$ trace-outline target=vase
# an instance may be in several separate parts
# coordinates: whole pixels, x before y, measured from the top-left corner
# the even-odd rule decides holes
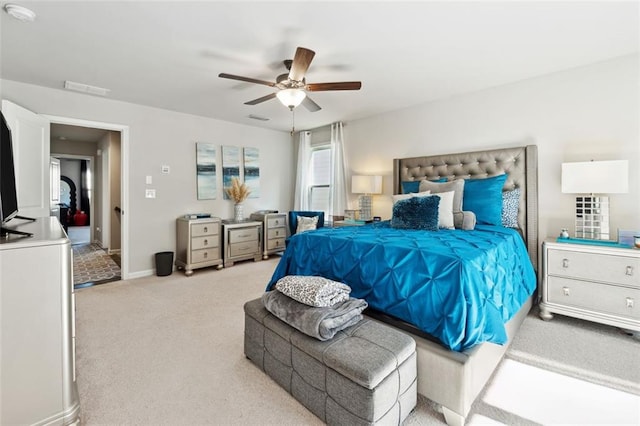
[[[243,211],[243,204],[241,203],[236,203],[234,206],[234,221],[242,221],[244,220]]]

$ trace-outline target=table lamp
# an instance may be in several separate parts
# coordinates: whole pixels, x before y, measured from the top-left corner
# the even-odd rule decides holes
[[[628,193],[628,160],[614,160],[612,161],[597,161],[562,163],[562,193],[585,194],[576,197],[576,218],[575,222],[576,232],[575,238],[608,240],[610,236],[609,221],[609,197],[595,194]]]
[[[382,176],[369,176],[357,175],[352,177],[352,193],[357,194],[361,194],[359,198],[360,215],[360,219],[365,221],[372,220],[372,194],[378,194],[382,193]]]

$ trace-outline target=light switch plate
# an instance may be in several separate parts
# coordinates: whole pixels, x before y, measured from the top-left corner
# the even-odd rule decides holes
[[[152,177],[153,176],[150,175],[146,176],[146,184],[150,185],[151,183],[152,185]]]
[[[145,192],[145,198],[156,198],[156,190],[154,189],[146,189]]]

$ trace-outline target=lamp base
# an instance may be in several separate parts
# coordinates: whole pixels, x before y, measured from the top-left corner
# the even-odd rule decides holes
[[[359,198],[360,216],[360,220],[368,221],[372,219],[372,195],[361,195]]]
[[[593,196],[580,196],[576,198],[576,238],[600,240],[609,240],[610,236],[609,223],[609,197]]]

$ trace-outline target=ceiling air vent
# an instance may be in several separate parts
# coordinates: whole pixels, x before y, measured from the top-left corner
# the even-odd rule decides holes
[[[261,121],[268,121],[271,119],[264,117],[252,114],[251,113],[248,117],[252,119],[258,120]]]
[[[106,96],[110,90],[108,89],[70,81],[65,81],[64,88],[66,89],[88,94],[102,96]]]

